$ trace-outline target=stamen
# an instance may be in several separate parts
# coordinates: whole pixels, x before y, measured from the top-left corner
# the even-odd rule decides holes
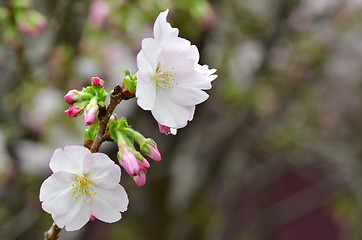
[[[171,67],[172,70],[169,70],[165,69],[165,66],[159,67],[161,66],[158,66],[156,72],[156,73],[153,78],[155,79],[157,84],[163,88],[168,88],[170,89],[176,87],[174,86],[178,84],[179,83],[175,80],[180,77],[178,77],[176,72],[174,72],[174,67]]]
[[[82,199],[83,202],[86,203],[87,199],[91,199],[92,202],[93,200],[91,192],[94,192],[94,196],[95,195],[94,186],[97,184],[88,178],[86,174],[84,174],[80,176],[78,175],[76,175],[75,179],[72,185],[73,191],[72,189],[72,194],[76,193],[75,199]]]

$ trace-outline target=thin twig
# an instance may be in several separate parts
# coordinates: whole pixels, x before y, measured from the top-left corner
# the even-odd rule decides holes
[[[51,227],[48,231],[44,233],[44,238],[45,236],[44,240],[56,240],[58,239],[58,235],[61,230],[61,228],[59,228],[54,222]]]
[[[104,136],[106,130],[109,119],[113,113],[114,110],[117,105],[123,100],[129,99],[135,97],[134,93],[129,93],[127,89],[123,89],[118,85],[117,85],[112,92],[110,96],[110,102],[105,113],[106,114],[100,114],[98,115],[99,121],[99,126],[98,130],[97,135],[90,149],[93,153],[98,151],[101,144],[108,138]]]

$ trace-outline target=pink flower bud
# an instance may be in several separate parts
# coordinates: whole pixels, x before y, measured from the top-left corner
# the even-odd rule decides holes
[[[75,117],[80,113],[82,112],[82,109],[76,108],[76,103],[74,103],[71,107],[64,112],[65,113],[69,115],[69,117]]]
[[[140,187],[143,187],[141,186],[145,185],[146,181],[146,172],[141,170],[138,175],[134,176],[133,177],[134,180],[136,184]]]
[[[84,113],[84,115],[85,125],[88,126],[92,125],[95,119],[97,114],[95,110],[95,108],[91,108],[89,111]]]
[[[147,170],[150,166],[149,162],[144,158],[143,157],[143,161],[142,161],[138,159],[137,160],[140,170],[141,171],[147,171]]]
[[[123,156],[120,156],[120,165],[125,169],[128,174],[132,176],[136,176],[139,174],[140,168],[136,157],[130,152],[126,149],[124,149],[123,154]]]
[[[155,161],[159,161],[161,160],[161,156],[159,151],[156,145],[154,148],[153,146],[149,144],[147,145],[150,151],[150,154],[147,154],[149,157]]]
[[[104,81],[97,77],[93,77],[92,79],[92,83],[94,86],[98,86],[98,85],[102,87],[104,86]]]
[[[174,135],[176,134],[177,130],[161,124],[159,122],[158,124],[160,133],[164,133],[166,135],[170,134],[170,133]]]
[[[89,219],[89,221],[93,221],[97,218],[92,214]]]
[[[64,101],[67,103],[71,104],[75,102],[74,97],[77,95],[73,92],[68,92],[64,97]]]

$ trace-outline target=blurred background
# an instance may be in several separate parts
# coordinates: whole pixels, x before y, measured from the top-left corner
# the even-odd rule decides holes
[[[272,240],[347,240],[362,239],[362,23],[362,0],[174,0],[91,0],[0,0],[0,240],[41,239],[52,222],[51,216],[41,209],[38,197],[40,185],[51,173],[48,164],[54,149],[72,144],[83,145],[84,121],[82,117],[70,119],[63,111],[70,106],[63,102],[63,96],[71,89],[77,89],[90,84],[91,76],[98,76],[105,80],[106,89],[110,91],[122,81],[124,67],[136,74],[136,56],[140,49],[143,38],[152,36],[153,22],[161,11],[170,8],[168,19],[172,26],[180,29],[180,36],[189,40],[198,47],[201,55],[200,63],[217,69],[218,76],[209,92],[210,98],[196,108],[194,119],[175,136],[160,134],[156,123],[149,112],[142,111],[133,99],[120,103],[115,112],[120,116],[125,116],[133,127],[157,142],[163,158],[161,162],[151,162],[146,185],[140,189],[124,171],[121,183],[126,189],[130,200],[129,209],[116,224],[106,224],[96,220],[77,232],[61,232],[60,240],[144,240],[148,239],[197,240]],[[104,143],[100,149],[116,161],[117,149],[115,143]]]

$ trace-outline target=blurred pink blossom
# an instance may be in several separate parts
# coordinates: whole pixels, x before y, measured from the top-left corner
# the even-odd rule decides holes
[[[90,25],[96,28],[100,28],[104,26],[106,21],[108,17],[110,12],[110,8],[107,2],[100,0],[94,0],[91,4],[89,11],[89,16],[88,20]]]

